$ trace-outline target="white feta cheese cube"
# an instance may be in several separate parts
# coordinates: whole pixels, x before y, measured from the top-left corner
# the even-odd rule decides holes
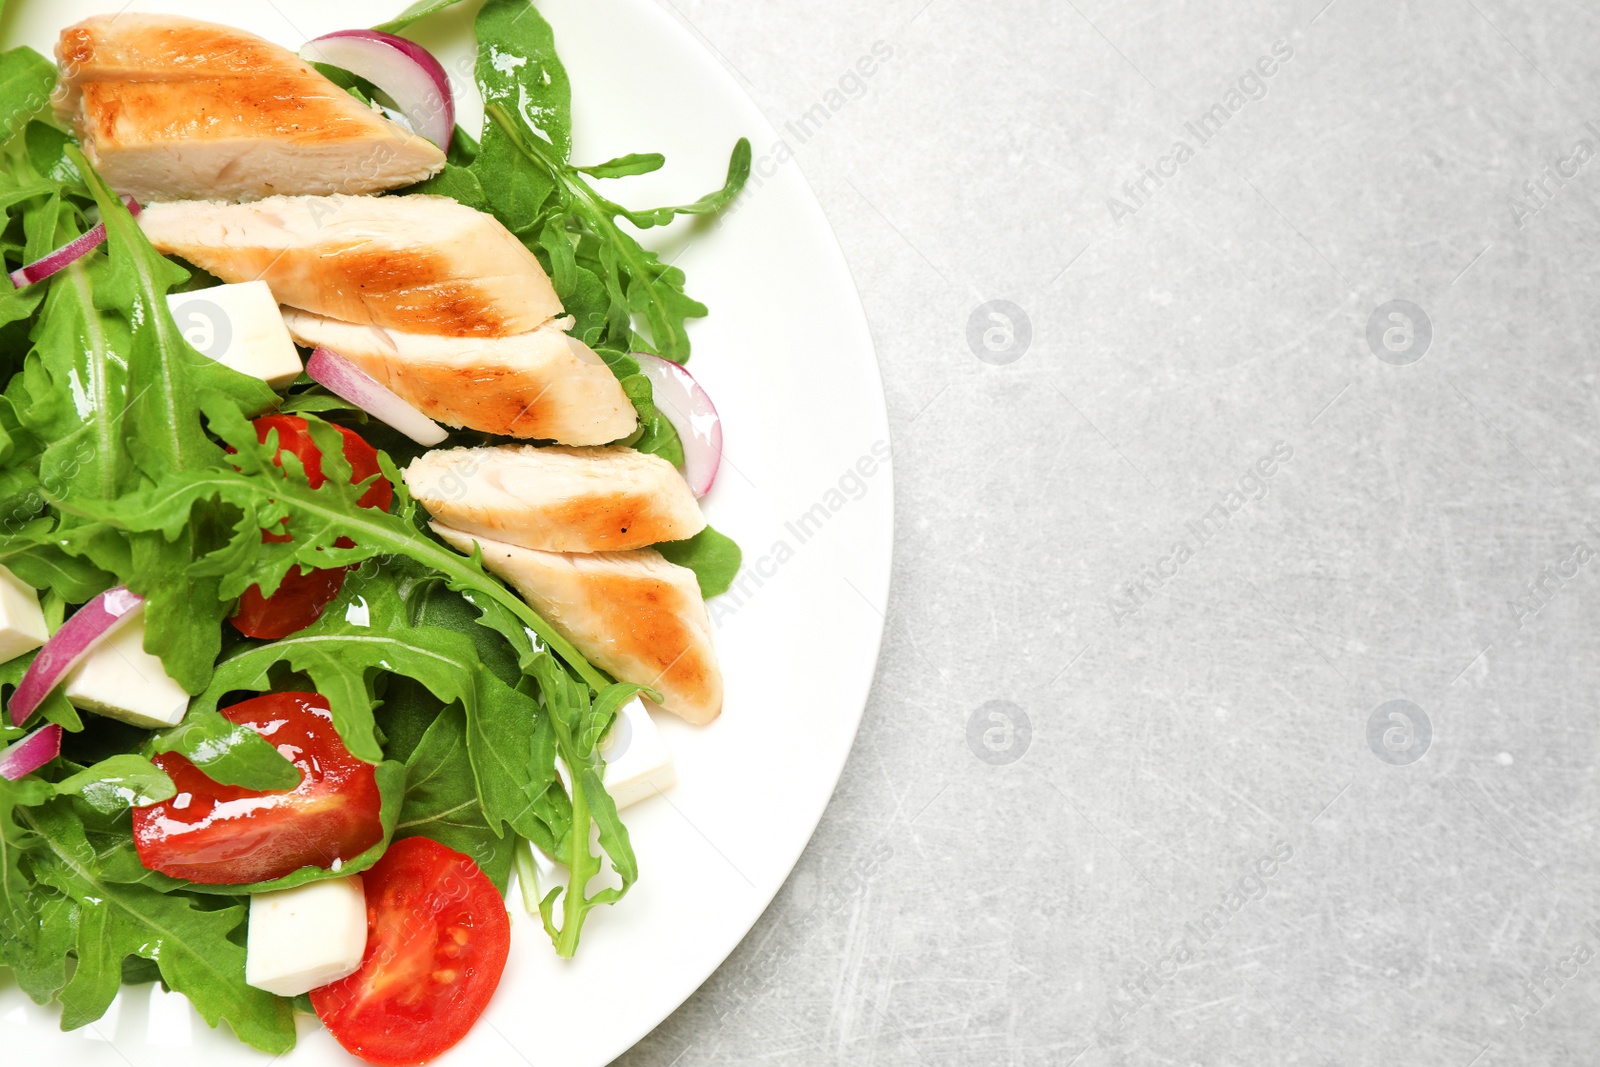
[[[676,773],[672,759],[653,720],[641,699],[635,698],[622,707],[600,747],[600,755],[606,762],[602,781],[619,810],[664,791],[676,783]]]
[[[49,636],[36,591],[16,577],[9,569],[0,565],[0,662],[6,662],[42,646]]]
[[[68,701],[81,710],[120,720],[135,726],[154,729],[176,725],[184,718],[190,696],[165,672],[160,660],[143,649],[145,628],[142,606],[135,615],[102,640],[67,678],[65,692]]]
[[[246,984],[285,997],[294,997],[353,974],[361,964],[367,940],[367,918],[362,879],[357,875],[314,882],[292,889],[252,895],[250,905],[247,936]]]
[[[169,307],[186,340],[200,352],[241,373],[260,378],[275,389],[285,389],[304,369],[276,302],[266,282],[257,280],[168,295]]]

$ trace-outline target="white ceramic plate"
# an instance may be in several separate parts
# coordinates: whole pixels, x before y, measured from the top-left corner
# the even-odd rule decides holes
[[[619,906],[591,913],[577,960],[564,965],[513,896],[513,945],[504,980],[482,1023],[439,1064],[512,1063],[511,1045],[531,1062],[577,1067],[606,1063],[638,1040],[691,994],[736,946],[781,886],[821,817],[852,743],[876,663],[889,581],[893,513],[886,413],[870,336],[843,255],[796,164],[773,161],[778,134],[697,41],[649,0],[540,0],[572,77],[578,158],[596,162],[630,151],[662,151],[669,161],[663,173],[614,184],[615,194],[637,205],[685,201],[719,185],[733,141],[750,136],[761,171],[736,213],[712,229],[672,229],[653,241],[687,271],[691,291],[713,314],[692,326],[694,371],[720,404],[728,445],[722,475],[706,503],[708,517],[746,549],[743,589],[712,603],[727,692],[725,714],[707,729],[659,720],[678,764],[679,786],[626,812],[642,871],[639,884]],[[100,1023],[65,1036],[56,1030],[56,1010],[32,1005],[7,977],[0,977],[0,1042],[7,1062],[169,1066],[264,1062],[227,1033],[210,1032],[184,999],[150,986],[127,989]],[[403,0],[275,0],[223,5],[210,0],[157,0],[128,8],[223,19],[291,47],[329,30],[380,23],[404,6]],[[11,0],[0,27],[6,47],[24,42],[50,55],[59,29],[83,16],[115,10],[118,0]],[[452,71],[469,130],[479,121],[468,61],[470,21],[448,17],[424,38]],[[282,1062],[297,1067],[354,1062],[308,1017],[297,1050]]]

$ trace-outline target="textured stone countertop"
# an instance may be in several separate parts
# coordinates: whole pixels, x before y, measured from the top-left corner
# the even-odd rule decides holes
[[[1595,845],[1600,516],[1596,493],[1600,229],[1600,13],[1590,3],[1495,0],[1139,0],[818,0],[787,5],[665,0],[734,73],[785,137],[836,228],[862,293],[880,355],[895,438],[898,542],[885,649],[858,743],[815,840],[760,925],[700,992],[620,1063],[634,1065],[1395,1065],[1449,1067],[1594,1063],[1600,981],[1600,852]]]

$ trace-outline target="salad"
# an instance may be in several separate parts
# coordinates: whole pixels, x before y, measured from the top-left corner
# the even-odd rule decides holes
[[[460,0],[422,0],[382,27],[327,34],[294,53],[232,27],[161,15],[109,14],[63,29],[54,63],[24,46],[0,54],[0,248],[12,281],[0,294],[0,963],[37,1003],[59,1002],[64,1030],[100,1019],[123,984],[160,981],[252,1047],[278,1055],[294,1047],[296,1012],[314,1012],[347,1050],[374,1064],[421,1064],[460,1041],[489,1003],[508,955],[510,882],[562,958],[575,954],[588,913],[621,900],[640,875],[619,810],[673,782],[652,712],[706,724],[721,712],[722,684],[704,599],[726,590],[740,566],[739,547],[707,524],[697,503],[714,485],[723,441],[714,404],[688,372],[688,321],[708,312],[634,233],[725,208],[750,174],[750,144],[736,143],[723,187],[688,205],[630,210],[596,185],[663,167],[658,153],[584,164],[572,159],[570,87],[549,26],[527,0],[485,0],[474,21],[483,127],[461,129],[445,70],[404,31]]]

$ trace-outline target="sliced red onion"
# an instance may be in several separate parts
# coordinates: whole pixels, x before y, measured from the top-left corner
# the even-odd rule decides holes
[[[447,75],[435,57],[427,49],[402,37],[367,28],[333,32],[305,43],[299,54],[304,60],[338,67],[366,80],[389,95],[418,135],[426,138],[443,149],[448,148],[455,126],[455,109]]]
[[[10,278],[14,286],[19,289],[50,277],[100,246],[106,239],[107,233],[105,225],[101,222],[79,237],[39,260],[11,272]],[[123,202],[132,215],[137,216],[142,209],[140,204],[131,197],[125,196]]]
[[[306,364],[306,372],[314,380],[336,395],[360,408],[421,445],[432,446],[444,441],[448,435],[442,427],[344,357],[325,347],[318,346]]]
[[[652,384],[655,403],[678,432],[685,456],[684,475],[696,497],[703,496],[711,489],[719,469],[723,446],[723,435],[717,410],[709,396],[683,366],[655,355],[635,352],[631,354]]]
[[[12,745],[0,751],[0,778],[15,781],[41,768],[60,754],[63,732],[59,725],[49,724],[24,737]]]
[[[11,698],[9,709],[13,724],[19,725],[26,721],[43,701],[84,658],[112,632],[135,615],[144,606],[144,598],[123,587],[114,587],[92,599],[71,616],[40,650],[24,674]]]

